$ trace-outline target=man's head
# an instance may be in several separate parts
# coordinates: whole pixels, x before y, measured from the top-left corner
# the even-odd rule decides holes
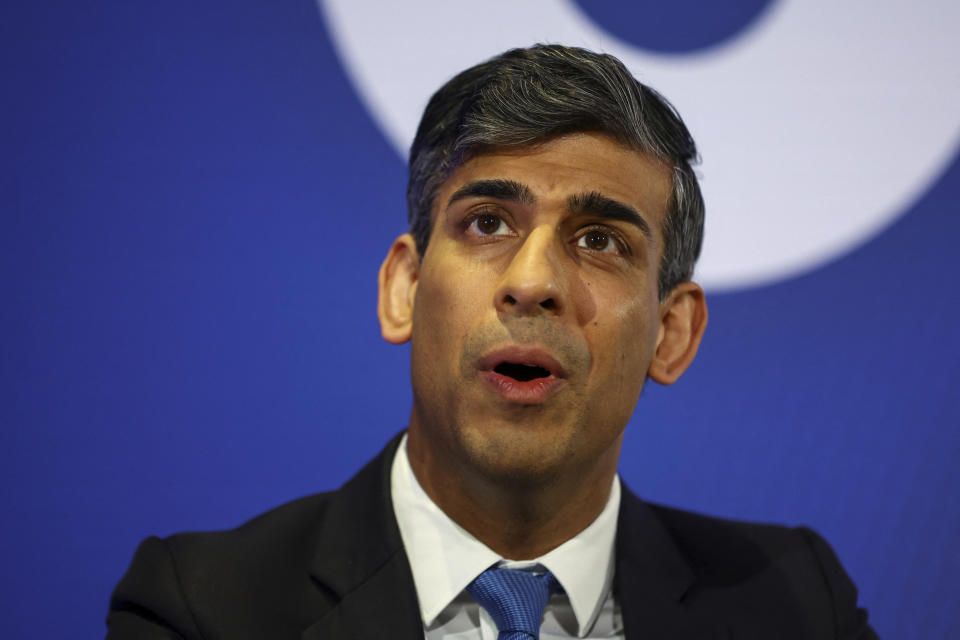
[[[663,227],[664,251],[659,269],[658,284],[661,301],[678,283],[690,280],[702,245],[704,210],[702,195],[691,165],[698,159],[695,143],[674,108],[654,90],[637,81],[617,58],[580,49],[560,46],[540,45],[527,49],[514,49],[458,74],[435,93],[427,105],[410,152],[410,170],[407,195],[410,229],[422,257],[432,230],[431,212],[437,189],[461,163],[489,148],[525,146],[572,132],[594,132],[606,134],[623,145],[657,159],[670,168],[672,193],[668,218]]]
[[[416,473],[432,497],[449,490],[453,499],[491,483],[509,487],[567,480],[603,486],[615,472],[623,432],[647,376],[667,385],[677,379],[692,360],[707,319],[703,293],[689,278],[701,242],[703,205],[690,165],[696,149],[680,119],[657,94],[636,82],[614,58],[559,46],[511,51],[451,79],[430,101],[412,149],[410,186],[411,232],[396,239],[380,271],[379,316],[384,337],[393,343],[412,342],[411,368],[414,403],[407,446]]]

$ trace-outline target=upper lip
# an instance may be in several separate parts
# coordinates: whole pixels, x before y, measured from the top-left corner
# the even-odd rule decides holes
[[[554,376],[559,378],[566,376],[566,371],[560,363],[549,351],[542,347],[530,345],[512,345],[498,348],[481,357],[478,364],[480,371],[491,371],[500,364],[506,362],[524,365],[541,367],[547,370]]]

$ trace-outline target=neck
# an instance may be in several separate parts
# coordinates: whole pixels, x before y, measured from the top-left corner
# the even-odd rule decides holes
[[[515,473],[491,474],[451,455],[438,455],[420,436],[417,430],[411,428],[407,443],[408,458],[417,480],[429,497],[454,521],[503,558],[514,560],[527,560],[541,556],[577,535],[597,518],[608,501],[620,448],[618,439],[611,453],[612,465],[608,459],[582,467],[573,465],[532,476]]]

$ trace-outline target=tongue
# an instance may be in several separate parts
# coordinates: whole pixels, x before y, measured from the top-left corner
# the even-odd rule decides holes
[[[534,379],[547,377],[551,375],[547,369],[537,366],[505,362],[495,366],[494,371],[498,373],[515,379],[519,381],[529,381]]]

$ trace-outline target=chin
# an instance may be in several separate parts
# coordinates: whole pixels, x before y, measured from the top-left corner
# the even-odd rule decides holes
[[[487,424],[463,428],[460,433],[462,452],[466,463],[491,480],[500,479],[514,486],[521,484],[542,484],[555,478],[570,461],[569,434],[566,438],[553,424],[549,429],[530,427],[514,423],[500,424]]]

